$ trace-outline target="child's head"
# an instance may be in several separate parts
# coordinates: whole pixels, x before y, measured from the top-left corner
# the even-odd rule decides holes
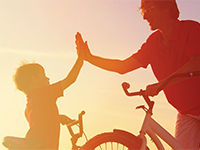
[[[42,87],[49,85],[49,79],[50,78],[46,77],[44,68],[39,64],[37,63],[24,63],[19,67],[17,68],[16,72],[13,77],[13,80],[18,90],[19,90],[25,93],[26,95],[36,89]]]

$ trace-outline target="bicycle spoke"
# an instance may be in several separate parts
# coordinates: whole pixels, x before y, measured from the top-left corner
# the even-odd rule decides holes
[[[101,149],[99,150],[103,150],[101,146],[102,145],[97,146]]]
[[[82,150],[113,150],[124,150],[135,149],[139,149],[139,147],[135,145],[135,147],[132,142],[123,136],[122,136],[119,134],[112,133],[108,132],[110,133],[104,133],[96,136],[89,141],[84,145]]]
[[[113,150],[113,142],[111,142],[111,150]]]
[[[119,143],[111,142],[107,142],[105,143],[104,143],[95,148],[94,150],[127,150],[129,149],[125,146]]]

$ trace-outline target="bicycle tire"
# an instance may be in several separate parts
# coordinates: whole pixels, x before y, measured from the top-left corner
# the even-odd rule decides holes
[[[81,149],[82,150],[139,150],[141,146],[138,142],[120,134],[112,132],[107,132],[109,133],[103,133],[95,136],[84,144]]]

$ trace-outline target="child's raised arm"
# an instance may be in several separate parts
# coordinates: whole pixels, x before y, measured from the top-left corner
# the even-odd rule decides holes
[[[83,64],[83,59],[79,58],[78,58],[75,63],[73,67],[69,73],[66,78],[61,81],[62,89],[64,90],[76,81],[77,78]]]
[[[66,78],[61,81],[62,89],[64,90],[76,81],[77,78],[82,66],[83,66],[83,51],[79,51],[78,47],[79,48],[78,46],[77,49],[78,57],[73,67],[69,73]],[[76,41],[76,44],[80,43],[78,42],[80,41]]]

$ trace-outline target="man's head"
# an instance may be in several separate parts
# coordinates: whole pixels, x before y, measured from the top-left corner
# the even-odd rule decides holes
[[[142,14],[144,19],[148,21],[152,31],[153,30],[159,29],[160,26],[164,24],[170,19],[176,20],[179,16],[179,11],[177,5],[176,0],[141,0],[141,5],[140,10],[141,8],[141,14]]]
[[[34,63],[24,63],[18,68],[17,68],[16,72],[13,77],[13,80],[18,90],[19,90],[25,93],[26,95],[33,90],[35,90],[35,89],[49,85],[49,79],[50,78],[46,77],[44,69],[40,64]]]

